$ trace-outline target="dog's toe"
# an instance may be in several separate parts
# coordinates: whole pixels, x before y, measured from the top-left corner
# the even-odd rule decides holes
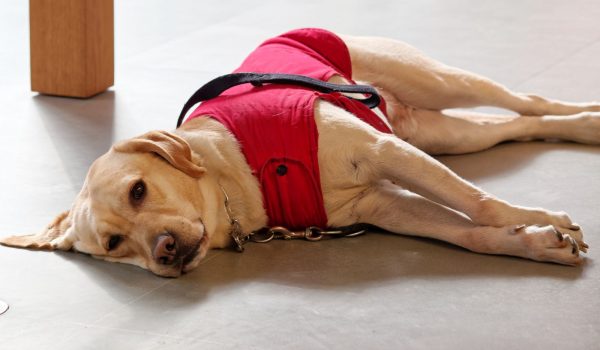
[[[558,226],[557,231],[561,233],[563,235],[567,235],[573,238],[577,245],[578,251],[582,251],[582,252],[586,253],[589,246],[584,240],[583,237],[583,231],[579,225],[576,225],[578,229],[559,227]]]

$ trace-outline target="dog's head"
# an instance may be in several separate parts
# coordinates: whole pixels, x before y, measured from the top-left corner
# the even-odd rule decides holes
[[[76,250],[109,261],[133,264],[147,269],[160,276],[175,277],[196,267],[208,249],[209,239],[202,218],[204,200],[198,184],[205,172],[197,155],[193,153],[185,140],[171,133],[154,131],[117,144],[108,152],[95,161],[89,171],[82,189],[70,211],[61,214],[42,232],[32,235],[7,237],[0,240],[3,245],[25,248],[49,250]]]

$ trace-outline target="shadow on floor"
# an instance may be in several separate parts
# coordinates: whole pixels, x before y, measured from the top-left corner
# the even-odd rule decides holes
[[[203,302],[210,294],[222,292],[236,286],[254,283],[277,284],[309,289],[335,291],[353,291],[371,286],[383,286],[389,283],[394,285],[405,284],[408,289],[415,284],[422,285],[426,280],[444,281],[510,279],[535,279],[539,278],[572,281],[578,279],[593,262],[588,259],[586,265],[576,268],[544,263],[540,263],[518,258],[476,254],[446,243],[429,239],[400,236],[390,234],[372,233],[362,237],[332,240],[316,243],[301,241],[278,241],[267,244],[250,244],[243,254],[228,250],[217,250],[210,252],[205,262],[192,272],[177,279],[166,279],[163,286],[154,290],[148,298],[143,298],[136,302],[152,308],[153,302],[162,298],[175,299],[180,307]],[[161,279],[149,272],[133,266],[103,262],[78,254],[59,252],[60,257],[77,264],[100,286],[111,293],[129,293],[126,287],[142,279]],[[133,295],[114,295],[117,299],[130,300]]]
[[[535,142],[508,142],[497,145],[485,151],[462,155],[456,155],[440,156],[436,158],[453,170],[458,172],[462,176],[470,180],[478,180],[488,178],[499,178],[516,171],[527,167],[539,157],[552,152],[574,152],[576,156],[584,155],[596,155],[600,154],[600,147],[569,142],[549,142],[537,141]],[[573,161],[577,162],[578,157],[572,157]]]
[[[33,96],[33,100],[39,116],[43,122],[50,138],[54,144],[65,169],[74,186],[80,188],[83,183],[89,167],[93,161],[108,150],[114,141],[115,92],[110,90],[88,99],[79,99],[40,95]]]

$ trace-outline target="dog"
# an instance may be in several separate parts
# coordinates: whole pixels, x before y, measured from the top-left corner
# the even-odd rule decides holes
[[[106,260],[137,265],[160,276],[176,277],[195,268],[210,248],[224,248],[267,226],[283,224],[295,229],[310,225],[333,228],[364,222],[394,233],[439,239],[478,253],[507,255],[573,266],[581,264],[589,246],[583,241],[583,231],[566,213],[512,205],[462,179],[429,155],[473,153],[503,142],[555,139],[590,144],[600,144],[600,103],[567,103],[527,94],[516,93],[484,77],[436,62],[406,43],[385,38],[338,35],[322,29],[303,29],[289,32],[264,43],[243,63],[241,70],[305,74],[337,84],[368,84],[376,89],[385,102],[373,111],[362,111],[359,103],[344,95],[313,92],[310,88],[273,84],[261,86],[241,85],[212,100],[201,104],[182,126],[171,132],[155,131],[118,143],[91,165],[82,189],[70,210],[57,216],[48,227],[37,234],[1,238],[2,245],[32,249],[76,251]],[[260,134],[271,122],[262,123],[253,142],[245,139],[253,124],[228,125],[227,113],[238,113],[238,109],[255,109],[255,100],[268,95],[268,115],[285,119],[296,113],[309,131],[288,145],[283,154],[270,154],[255,163],[250,152],[271,143],[283,143],[298,135],[295,130]],[[513,111],[519,115],[485,115],[451,109],[489,105]],[[307,160],[299,162],[287,152],[306,141],[310,150],[299,150]],[[234,106],[222,107],[217,101],[246,97]],[[283,209],[287,202],[294,203],[296,195],[310,204]],[[303,103],[286,101],[294,94],[300,94]],[[295,175],[304,184],[298,187],[290,181]],[[299,63],[286,54],[301,56]]]

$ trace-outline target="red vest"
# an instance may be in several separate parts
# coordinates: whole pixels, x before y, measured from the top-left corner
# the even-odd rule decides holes
[[[386,123],[360,102],[349,99],[338,93],[324,94],[306,88],[287,85],[269,84],[259,87],[245,84],[231,88],[218,97],[202,103],[187,120],[202,116],[210,116],[224,125],[239,141],[243,153],[254,174],[259,181],[270,226],[284,226],[291,229],[300,229],[310,226],[327,227],[327,217],[323,202],[318,161],[318,132],[314,118],[314,103],[317,98],[326,100],[345,109],[382,132],[391,133]],[[301,29],[292,31],[266,41],[250,54],[236,72],[276,73],[299,74],[326,81],[337,73],[351,82],[351,64],[348,49],[342,40],[333,33],[320,29]]]

